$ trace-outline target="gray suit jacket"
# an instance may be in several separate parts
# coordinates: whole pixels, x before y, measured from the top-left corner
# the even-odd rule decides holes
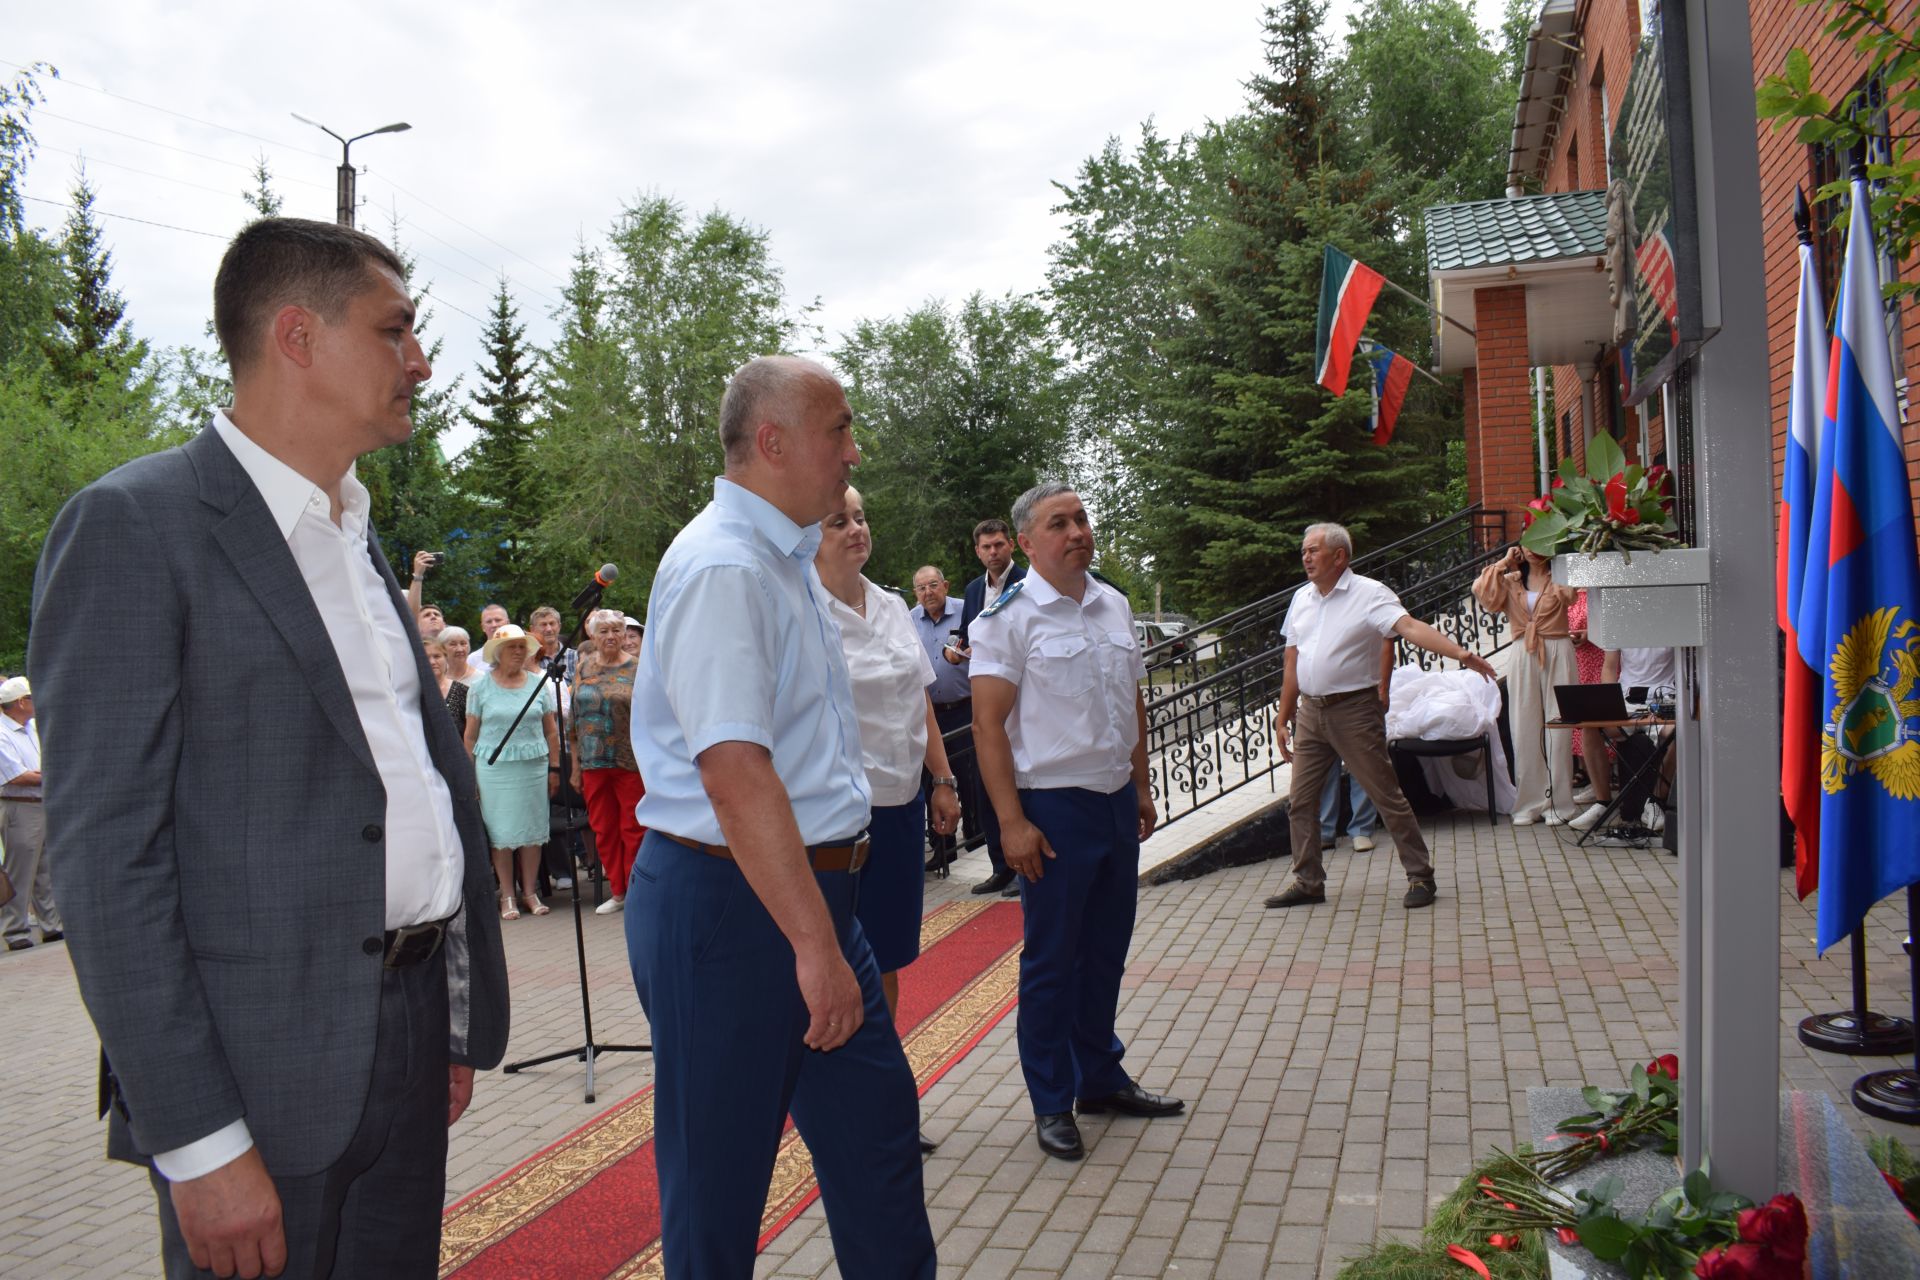
[[[321,1171],[340,1155],[360,1118],[372,1065],[382,970],[385,794],[329,636],[287,544],[246,472],[210,427],[184,446],[129,462],[73,497],[53,524],[37,571],[28,663],[45,747],[47,850],[79,985],[125,1104],[124,1125],[109,1142],[109,1154],[134,1159],[184,1146],[243,1116],[271,1172],[291,1176]],[[448,784],[465,853],[464,907],[447,942],[453,1060],[488,1069],[503,1057],[508,1031],[507,980],[474,773],[416,641],[428,750]],[[413,622],[377,544],[371,554],[409,631]]]

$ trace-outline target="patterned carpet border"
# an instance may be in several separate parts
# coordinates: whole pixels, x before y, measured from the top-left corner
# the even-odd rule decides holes
[[[443,1221],[440,1276],[474,1280],[502,1274],[484,1255],[557,1210],[564,1212],[567,1199],[589,1189],[593,1181],[639,1156],[653,1135],[653,1089],[648,1085],[447,1208]],[[910,970],[902,992],[903,1045],[922,1095],[969,1053],[1012,1008],[1018,993],[1019,907],[1013,903],[961,901],[937,906],[922,922],[922,958],[962,931],[1007,941],[980,969],[929,1010],[919,1007],[926,990],[912,983]],[[763,1220],[762,1248],[817,1198],[818,1188],[805,1145],[789,1123],[780,1145]],[[650,1237],[609,1271],[583,1258],[576,1260],[592,1270],[542,1272],[547,1275],[600,1275],[625,1280],[662,1276],[650,1154],[643,1172],[628,1164],[625,1174],[642,1179],[651,1204],[633,1206],[633,1219]]]

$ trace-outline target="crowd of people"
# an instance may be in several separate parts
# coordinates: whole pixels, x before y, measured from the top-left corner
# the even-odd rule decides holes
[[[944,874],[964,840],[986,845],[991,872],[973,891],[1019,897],[1023,928],[1016,1038],[1039,1149],[1062,1161],[1086,1155],[1079,1115],[1176,1116],[1184,1102],[1147,1091],[1126,1069],[1116,1015],[1135,918],[1139,849],[1159,821],[1148,780],[1143,649],[1125,596],[1093,573],[1094,526],[1071,486],[1042,482],[973,532],[982,571],[956,602],[938,565],[915,571],[913,609],[862,574],[872,550],[845,391],[823,366],[784,355],[749,360],[726,385],[718,417],[725,473],[657,565],[645,621],[599,609],[569,649],[557,609],[479,611],[480,643],[424,597],[436,555],[417,553],[404,595],[380,548],[354,459],[408,437],[411,393],[429,376],[400,262],[377,240],[335,225],[269,217],[230,244],[215,284],[215,324],[233,372],[234,399],[194,441],[121,467],[75,496],[53,525],[36,580],[30,675],[0,684],[0,834],[20,900],[0,914],[9,948],[63,936],[100,1039],[109,1154],[150,1170],[167,1275],[433,1275],[437,1268],[447,1133],[505,1050],[510,1022],[502,923],[548,912],[540,884],[555,799],[577,793],[652,1033],[662,1261],[669,1277],[748,1277],[781,1131],[789,1114],[811,1151],[841,1275],[931,1278],[937,1262],[923,1194],[917,1091],[895,1022],[901,973],[917,959],[925,873]],[[1436,870],[1389,758],[1383,728],[1394,645],[1404,640],[1492,679],[1488,663],[1409,615],[1389,588],[1351,571],[1352,539],[1339,524],[1314,524],[1303,537],[1306,576],[1287,614],[1281,752],[1292,763],[1292,882],[1265,905],[1292,909],[1326,901],[1322,848],[1341,761],[1396,845],[1412,910],[1436,901]],[[1514,714],[1550,714],[1553,676],[1574,663],[1564,600],[1535,563],[1501,563],[1483,582],[1526,641]],[[77,643],[119,599],[145,600],[152,644],[137,671],[85,661]],[[1572,790],[1551,758],[1521,784],[1529,819]],[[250,627],[276,643],[232,647]]]

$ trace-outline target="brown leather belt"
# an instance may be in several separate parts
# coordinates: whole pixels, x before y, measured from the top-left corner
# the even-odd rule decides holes
[[[431,959],[441,947],[453,916],[445,919],[385,931],[383,965],[390,969],[406,967]]]
[[[1330,705],[1364,696],[1378,698],[1378,686],[1359,689],[1346,691],[1330,695],[1303,695],[1303,699],[1320,706]]]
[[[28,803],[37,804],[42,803],[42,797],[38,796],[0,796],[0,801],[10,801],[20,803]]]
[[[816,872],[852,872],[860,870],[866,863],[871,842],[864,836],[851,843],[821,844],[808,846],[807,853],[812,870]],[[661,832],[662,836],[686,847],[724,860],[735,861],[735,855],[727,845],[711,844]]]

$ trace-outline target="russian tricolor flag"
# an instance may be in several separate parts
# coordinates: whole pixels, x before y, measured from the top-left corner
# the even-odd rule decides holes
[[[1374,445],[1383,446],[1390,440],[1414,372],[1414,366],[1407,358],[1383,347],[1376,347],[1370,357],[1374,375],[1375,407],[1373,441]]]
[[[1916,547],[1911,484],[1903,448],[1866,180],[1856,171],[1827,400],[1831,439],[1823,435],[1815,462],[1814,511],[1797,623],[1802,654],[1824,678],[1819,849],[1818,947],[1823,950],[1853,932],[1873,905],[1887,895],[1920,881],[1920,635],[1920,551]]]
[[[1785,806],[1796,832],[1796,890],[1802,899],[1817,886],[1819,865],[1820,744],[1822,723],[1822,664],[1806,655],[1818,646],[1803,646],[1798,625],[1814,506],[1815,459],[1818,455],[1828,383],[1828,339],[1823,302],[1811,244],[1799,248],[1801,268],[1788,427],[1781,481],[1776,586],[1778,624],[1786,638],[1782,736],[1781,787]],[[1817,576],[1824,577],[1824,556]]]

